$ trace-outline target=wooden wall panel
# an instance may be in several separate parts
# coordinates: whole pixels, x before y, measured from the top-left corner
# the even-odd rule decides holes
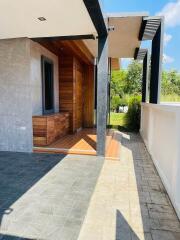
[[[59,105],[60,111],[68,111],[70,115],[70,132],[74,132],[75,130],[75,126],[74,121],[75,123],[74,104],[74,74],[73,61],[74,61],[72,56],[60,56],[59,59]]]
[[[117,58],[111,58],[111,66],[112,70],[120,70],[120,60]]]
[[[86,64],[82,62],[77,58],[73,56],[65,55],[60,55],[59,58],[59,103],[60,111],[68,111],[70,115],[70,129],[71,133],[75,132],[83,127],[93,127],[94,123],[94,66]]]
[[[83,86],[83,127],[87,127],[92,128],[94,124],[94,66],[92,65],[86,65],[85,68],[85,76]]]
[[[59,101],[60,111],[68,111],[70,114],[70,131],[73,132],[77,131],[78,129],[82,128],[83,122],[82,124],[83,118],[83,96],[82,98],[83,93],[84,73],[84,66],[78,59],[74,57],[64,56],[60,56],[59,61],[60,65],[59,72]]]
[[[74,72],[75,80],[74,78],[75,84],[75,100],[74,104],[75,110],[75,126],[76,130],[80,129],[82,128],[82,124],[83,118],[82,120],[83,110],[83,92],[84,74],[84,68],[82,64],[76,59],[74,59],[74,68],[75,74]]]

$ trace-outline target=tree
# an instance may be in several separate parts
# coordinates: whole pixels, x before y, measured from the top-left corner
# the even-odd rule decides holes
[[[162,95],[166,96],[167,95],[171,95],[173,94],[180,95],[180,74],[176,71],[175,70],[167,71],[164,70],[162,75],[161,90]]]
[[[135,61],[133,60],[129,65],[127,71],[126,82],[125,86],[126,85],[125,89],[124,89],[126,94],[141,94],[142,84],[142,64],[137,61]]]
[[[111,99],[111,110],[113,111],[117,110],[115,111],[118,112],[120,104],[120,102],[121,100],[119,95],[113,95]]]
[[[141,93],[141,85],[142,79],[141,81],[142,75],[142,64],[136,61],[132,61],[129,66],[127,70],[120,70],[112,71],[111,86],[111,110],[115,111],[113,110],[119,109],[119,106],[125,107],[123,106],[128,105],[128,101],[126,95],[134,94],[138,94]]]
[[[111,96],[115,95],[119,95],[122,98],[124,94],[125,82],[125,80],[127,75],[127,71],[125,70],[115,70],[117,71],[112,71],[111,86]]]

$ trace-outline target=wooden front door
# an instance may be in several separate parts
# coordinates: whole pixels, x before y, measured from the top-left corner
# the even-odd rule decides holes
[[[80,62],[76,60],[75,63],[75,128],[76,130],[80,130],[82,128],[82,124],[83,108],[83,76],[84,76],[83,71],[83,67]]]

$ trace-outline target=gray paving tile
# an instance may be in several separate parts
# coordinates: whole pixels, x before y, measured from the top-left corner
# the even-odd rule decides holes
[[[19,239],[39,239],[47,240],[52,239],[70,240],[77,239],[92,194],[103,163],[102,159],[96,157],[55,155],[42,154],[6,153],[0,152],[0,215],[1,219],[0,234],[3,230],[4,235],[0,235],[0,239],[10,239],[14,240]]]
[[[152,239],[155,240],[179,240],[180,238],[180,234],[178,233],[176,233],[168,231],[162,231],[154,230],[156,231],[152,231]]]

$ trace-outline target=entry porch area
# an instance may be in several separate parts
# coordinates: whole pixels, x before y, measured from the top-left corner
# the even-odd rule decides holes
[[[72,154],[85,155],[89,155],[96,156],[97,154],[96,148],[97,140],[96,128],[84,128],[79,131],[75,133],[71,134],[66,134],[65,136],[61,137],[52,143],[46,146],[34,146],[33,150],[35,151],[33,152],[48,153],[55,153]],[[120,154],[120,134],[116,131],[109,129],[107,129],[106,138],[106,152],[105,157],[109,159],[119,160]]]

